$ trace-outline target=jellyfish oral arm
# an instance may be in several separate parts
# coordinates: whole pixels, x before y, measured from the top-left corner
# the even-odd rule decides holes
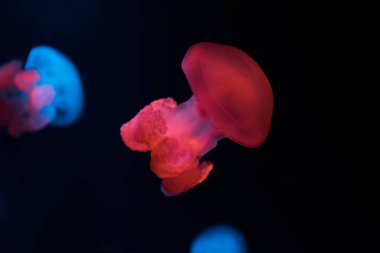
[[[186,170],[176,177],[172,178],[164,178],[161,187],[161,191],[167,196],[175,196],[187,191],[197,185],[204,181],[208,176],[210,172],[213,168],[213,164],[208,161],[203,161],[198,168]]]
[[[2,88],[3,89],[4,89],[11,84],[16,74],[22,70],[21,62],[14,60],[1,66],[0,67],[0,92]]]
[[[204,181],[213,167],[212,163],[207,161],[200,163],[200,159],[215,146],[220,139],[224,138],[223,134],[216,128],[208,116],[201,108],[193,95],[189,100],[179,105],[171,98],[161,99],[154,101],[149,105],[144,108],[130,121],[124,124],[121,128],[121,135],[125,145],[133,150],[142,151],[151,151],[151,161],[150,165],[153,172],[163,180],[162,185],[162,190],[165,195],[170,196],[177,195],[186,191]]]
[[[45,106],[52,104],[56,95],[52,85],[48,84],[42,84],[32,89],[29,96],[29,100],[28,101],[31,107],[35,110],[39,110],[41,109]]]
[[[20,63],[16,61],[13,61],[1,67],[0,72],[2,86],[0,90],[0,110],[2,113],[0,120],[1,126],[7,126],[9,134],[16,137],[26,132],[32,132],[37,131],[45,127],[55,116],[53,111],[43,107],[51,104],[54,100],[55,94],[53,87],[49,84],[42,84],[37,86],[37,84],[41,79],[41,77],[37,71],[32,69],[22,71]]]
[[[22,69],[21,62],[15,60],[0,66],[0,127],[4,127],[8,125],[9,122],[13,115],[12,111],[12,107],[19,106],[20,100],[18,97],[14,96],[15,92],[15,88],[11,86],[13,86],[13,81],[15,77]]]
[[[166,122],[168,129],[167,136],[175,136],[188,143],[196,150],[200,151],[199,155],[202,156],[216,146],[217,142],[225,136],[216,128],[208,116],[201,108],[194,95],[189,100],[179,105],[173,110],[166,115]]]
[[[36,83],[40,81],[41,80],[41,76],[39,74],[36,70],[26,70],[18,73],[15,77],[13,81],[14,81],[14,85],[21,91],[27,93],[31,92],[31,90],[35,87]]]

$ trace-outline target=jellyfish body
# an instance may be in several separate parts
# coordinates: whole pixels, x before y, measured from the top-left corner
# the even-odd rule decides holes
[[[66,126],[71,124],[78,119],[83,109],[83,97],[82,84],[77,70],[73,63],[64,55],[51,47],[45,46],[38,46],[31,50],[25,65],[25,69],[33,69],[37,70],[41,77],[41,80],[37,84],[50,84],[55,92],[56,94],[55,98],[51,106],[54,107],[55,116],[49,124],[56,126]]]
[[[233,227],[229,225],[218,225],[209,228],[200,233],[193,241],[190,249],[190,253],[249,253],[247,244],[243,235],[240,231]]]
[[[80,116],[83,106],[83,98],[82,85],[76,68],[68,58],[53,48],[46,46],[39,46],[32,49],[30,52],[23,70],[19,61],[12,61],[0,67],[0,126],[7,127],[10,135],[14,136],[18,136],[26,132],[33,132],[44,128],[49,124],[56,126],[66,126],[76,121]]]
[[[205,180],[213,167],[210,161],[199,162],[203,155],[215,147],[219,140],[226,137],[246,147],[256,147],[262,144],[268,135],[273,107],[273,96],[269,82],[264,73],[253,59],[239,49],[229,46],[213,43],[199,43],[192,46],[187,52],[182,62],[182,68],[188,80],[194,95],[186,102],[178,105],[172,98],[160,99],[153,102],[144,108],[131,120],[121,126],[121,135],[124,142],[130,149],[143,152],[151,150],[151,160],[150,165],[153,172],[163,180],[161,189],[165,195],[170,196],[177,195],[187,191]]]

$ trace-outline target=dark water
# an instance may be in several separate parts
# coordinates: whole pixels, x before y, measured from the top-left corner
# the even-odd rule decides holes
[[[353,183],[352,166],[345,158],[345,152],[340,149],[341,141],[345,139],[339,131],[341,125],[330,128],[337,121],[332,110],[328,123],[324,117],[332,98],[319,97],[328,88],[326,82],[315,86],[311,84],[313,80],[305,76],[306,52],[303,37],[305,30],[298,25],[303,22],[292,7],[283,1],[148,1],[87,1],[83,0],[51,1],[12,0],[0,2],[0,63],[16,58],[25,59],[32,46],[44,44],[53,46],[68,55],[78,68],[84,85],[86,106],[83,116],[77,124],[68,128],[47,128],[40,132],[12,139],[2,130],[0,134],[0,252],[40,252],[171,253],[188,252],[192,239],[203,229],[210,225],[221,223],[234,225],[246,235],[251,252],[310,252],[317,249],[333,249],[337,250],[350,248],[358,243],[356,235],[359,225],[353,217],[357,214],[353,204]],[[205,157],[214,163],[214,170],[205,182],[184,195],[172,198],[164,197],[159,190],[160,181],[149,169],[149,154],[129,151],[123,144],[119,135],[119,127],[133,116],[145,105],[155,99],[170,96],[182,103],[192,95],[180,65],[184,53],[192,44],[202,41],[209,41],[233,45],[250,54],[263,68],[273,87],[275,105],[271,132],[264,145],[256,149],[247,149],[225,139]],[[322,100],[325,107],[318,106]]]

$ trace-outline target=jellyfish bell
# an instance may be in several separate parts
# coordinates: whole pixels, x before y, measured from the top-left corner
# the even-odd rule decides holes
[[[50,123],[52,126],[66,126],[75,122],[80,116],[83,109],[83,96],[82,85],[78,71],[70,59],[52,47],[46,46],[37,46],[31,50],[25,65],[25,69],[30,70],[36,70],[39,74],[42,77],[36,85],[50,84],[55,93],[55,98],[51,105],[54,109],[55,116]],[[49,95],[52,92],[46,91]]]
[[[21,63],[17,61],[12,61],[0,67],[0,126],[8,128],[8,131],[11,136],[19,136],[26,132],[34,132],[42,129],[48,125],[59,126],[66,126],[76,121],[79,117],[83,108],[83,98],[82,85],[76,68],[68,58],[53,48],[46,46],[37,46],[31,50],[25,65],[25,69],[21,69]]]
[[[194,94],[188,101],[178,105],[172,98],[160,99],[153,102],[144,108],[130,121],[121,126],[121,135],[124,142],[131,150],[144,151],[152,150],[150,167],[154,173],[163,180],[161,189],[166,196],[173,196],[187,191],[205,180],[213,167],[212,163],[208,161],[200,163],[200,159],[215,146],[220,139],[226,137],[246,147],[256,147],[262,144],[268,135],[273,107],[273,96],[269,82],[264,73],[253,59],[239,49],[229,46],[213,43],[202,42],[194,45],[188,50],[182,62],[182,67]]]
[[[271,86],[265,74],[256,62],[244,52],[237,48],[230,46],[213,43],[202,42],[194,45],[188,50],[182,62],[182,67],[192,90],[199,103],[200,109],[204,111],[210,118],[214,125],[222,132],[224,136],[246,147],[256,147],[261,145],[267,137],[269,131],[273,108],[273,98]]]
[[[248,253],[248,247],[245,239],[243,234],[239,230],[232,226],[228,225],[215,225],[217,226],[210,227],[201,232],[193,241],[190,249],[190,253]]]

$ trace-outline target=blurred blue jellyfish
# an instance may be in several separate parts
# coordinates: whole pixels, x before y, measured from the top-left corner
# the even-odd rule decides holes
[[[248,248],[244,237],[242,233],[235,228],[229,225],[217,225],[206,229],[197,236],[192,243],[190,253],[248,253]]]
[[[79,75],[74,65],[66,56],[54,49],[48,46],[38,46],[31,49],[24,68],[22,70],[21,62],[14,60],[0,67],[0,127],[6,127],[11,136],[19,136],[24,133],[29,132],[34,132],[42,129],[48,125],[59,126],[66,126],[71,124],[79,118],[83,109],[84,100],[83,96],[82,85]]]

